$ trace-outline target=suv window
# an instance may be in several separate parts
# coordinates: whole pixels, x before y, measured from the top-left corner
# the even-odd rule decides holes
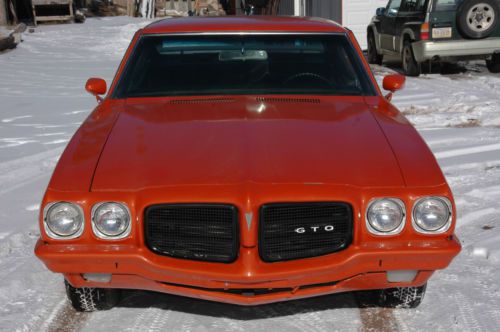
[[[397,16],[399,9],[401,6],[402,0],[392,0],[389,4],[387,8],[386,12],[388,16]]]
[[[463,0],[436,0],[434,3],[434,10],[437,11],[451,11],[455,10],[458,6]]]
[[[423,12],[425,8],[425,4],[426,0],[406,0],[401,7],[400,11],[403,12]]]

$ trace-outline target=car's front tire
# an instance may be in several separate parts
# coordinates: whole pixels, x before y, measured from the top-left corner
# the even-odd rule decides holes
[[[72,286],[65,280],[66,294],[74,309],[81,312],[89,312],[103,310],[108,310],[114,307],[119,302],[120,296],[120,291],[116,289],[106,289],[85,287],[81,288],[76,288]]]
[[[384,307],[393,308],[400,308],[409,309],[418,307],[424,298],[425,292],[426,287],[427,289],[427,284],[419,287],[403,287],[384,289],[380,291],[380,296],[379,300],[380,306]]]
[[[500,53],[495,53],[497,54],[493,54],[491,59],[486,61],[487,66],[488,70],[492,73],[500,73]]]
[[[418,307],[421,303],[424,297],[426,289],[426,284],[419,287],[402,287],[369,291],[365,291],[357,293],[357,298],[358,302],[361,307],[375,307],[398,308],[410,309]]]
[[[415,60],[415,58],[410,40],[406,40],[404,43],[402,55],[402,64],[403,70],[406,76],[411,76],[418,77],[421,73],[421,68],[420,64]]]

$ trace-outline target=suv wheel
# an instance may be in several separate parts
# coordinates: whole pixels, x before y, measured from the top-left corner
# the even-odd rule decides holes
[[[405,75],[409,76],[413,76],[418,77],[421,73],[421,67],[420,65],[415,59],[412,46],[409,40],[406,40],[404,43],[402,55],[402,65]]]
[[[374,64],[381,65],[383,61],[383,55],[378,54],[377,50],[376,45],[375,37],[373,32],[369,32],[367,41],[368,43],[368,61],[370,64]]]
[[[107,289],[83,287],[84,288],[76,288],[72,286],[65,280],[66,292],[67,296],[75,310],[82,312],[89,312],[101,310],[108,310],[114,307],[118,302],[120,298],[119,290],[115,289]]]
[[[500,73],[500,53],[495,53],[497,54],[493,54],[491,60],[487,60],[486,62],[488,70],[492,73]]]
[[[457,25],[462,35],[467,38],[478,39],[485,38],[491,35],[495,29],[500,19],[500,3],[496,0],[466,0],[459,6],[457,13]]]

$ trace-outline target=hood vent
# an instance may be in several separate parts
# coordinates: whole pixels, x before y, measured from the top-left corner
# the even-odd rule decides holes
[[[230,98],[204,98],[200,99],[180,99],[170,100],[169,103],[178,105],[181,104],[190,104],[211,103],[230,103],[235,101],[234,99]]]
[[[301,103],[318,104],[321,102],[320,99],[314,98],[290,98],[270,97],[259,97],[255,99],[259,102],[276,103]]]

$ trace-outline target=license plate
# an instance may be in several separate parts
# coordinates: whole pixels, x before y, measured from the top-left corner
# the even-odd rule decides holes
[[[432,31],[432,38],[436,39],[439,38],[451,38],[452,36],[452,28],[450,27],[446,27],[448,28],[433,28]]]

